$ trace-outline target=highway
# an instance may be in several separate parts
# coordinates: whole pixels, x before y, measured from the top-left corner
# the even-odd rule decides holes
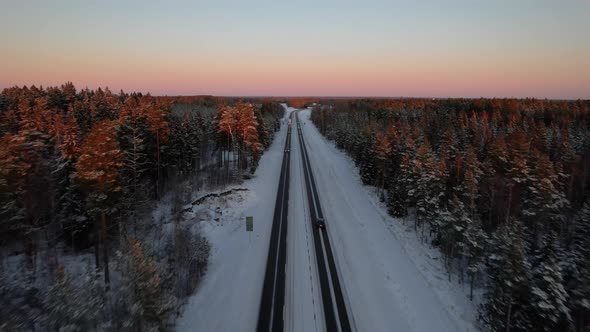
[[[302,127],[296,114],[296,121],[304,171],[308,202],[311,218],[314,242],[320,285],[322,301],[324,312],[326,331],[341,331],[346,332],[351,331],[351,327],[336,267],[332,250],[326,229],[317,227],[316,223],[318,219],[325,220],[321,206],[320,199],[307,152]],[[330,221],[325,221],[325,227],[329,227]]]
[[[293,111],[291,115],[285,144],[272,225],[270,241],[257,325],[257,331],[262,332],[272,331],[277,332],[287,329],[285,325],[285,297],[287,262],[287,241],[291,144],[291,127],[296,124],[304,177],[307,204],[310,212],[308,220],[300,220],[296,222],[310,222],[312,230],[315,256],[320,289],[321,305],[323,309],[324,325],[327,331],[335,331],[350,332],[351,328],[349,317],[341,287],[341,282],[338,274],[330,241],[326,228],[330,226],[330,221],[325,219],[321,206],[319,193],[316,185],[306,146],[302,128],[297,113]],[[317,226],[318,220],[325,220],[325,226],[321,228]]]
[[[290,165],[291,127],[290,121],[286,139],[274,212],[269,249],[262,295],[257,326],[257,331],[283,331],[284,319],[286,256],[287,220],[288,212]]]

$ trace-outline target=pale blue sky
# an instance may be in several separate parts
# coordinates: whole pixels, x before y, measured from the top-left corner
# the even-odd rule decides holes
[[[379,62],[384,76],[379,79],[388,83],[397,75],[426,75],[429,70],[436,79],[424,88],[423,94],[444,93],[451,95],[486,95],[486,87],[467,91],[468,81],[446,90],[429,85],[445,83],[445,67],[465,73],[467,81],[471,70],[484,75],[489,71],[505,71],[526,83],[524,72],[518,73],[518,67],[540,72],[548,70],[541,78],[547,80],[553,78],[560,83],[513,90],[514,95],[532,95],[556,97],[589,97],[590,79],[590,1],[373,1],[153,1],[146,3],[139,1],[2,1],[0,16],[0,41],[4,48],[0,70],[9,73],[0,79],[0,87],[17,84],[56,84],[68,74],[81,84],[121,86],[128,89],[133,88],[130,76],[142,77],[136,89],[148,89],[156,93],[208,93],[223,94],[256,93],[251,86],[233,86],[225,92],[222,82],[215,82],[215,88],[208,90],[205,83],[187,86],[189,72],[201,77],[224,77],[231,81],[233,76],[222,68],[247,73],[252,75],[264,68],[264,60],[274,63],[271,70],[289,76],[293,70],[308,71],[311,77],[332,61],[340,62],[339,72],[350,70],[348,89],[341,89],[343,95],[355,92],[355,75],[362,71],[378,72],[370,63]],[[280,94],[303,93],[305,89],[290,90],[289,82],[280,82],[285,88],[275,90],[261,82],[260,95],[267,91]],[[375,89],[375,94],[420,94],[419,90]],[[512,90],[498,89],[488,94],[510,94]],[[316,94],[333,93],[339,94],[339,90],[324,89]],[[115,70],[125,68],[125,77],[120,77]],[[158,85],[157,78],[168,83]],[[361,79],[367,84],[369,77]]]

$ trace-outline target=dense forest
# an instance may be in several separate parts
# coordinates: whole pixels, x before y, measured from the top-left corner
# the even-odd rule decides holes
[[[424,242],[440,249],[450,278],[455,276],[459,283],[469,283],[472,297],[474,287],[483,291],[478,319],[491,331],[582,331],[590,322],[590,204],[588,188],[590,171],[590,101],[557,101],[526,99],[402,99],[374,100],[343,100],[316,106],[311,119],[324,135],[349,154],[358,167],[363,183],[374,186],[391,215],[411,224]]]
[[[113,93],[106,89],[77,91],[73,84],[67,83],[58,88],[17,87],[4,89],[0,96],[0,330],[55,330],[124,329],[143,330],[165,327],[183,299],[193,291],[207,264],[209,245],[206,239],[193,232],[189,221],[182,221],[180,206],[190,202],[190,193],[205,189],[213,190],[241,180],[255,170],[262,151],[270,145],[285,110],[278,104],[270,102],[226,100],[214,97],[154,97],[138,93]],[[149,213],[160,200],[169,200],[173,218],[150,220]],[[174,225],[165,240],[151,241],[156,234],[161,235],[168,221]]]

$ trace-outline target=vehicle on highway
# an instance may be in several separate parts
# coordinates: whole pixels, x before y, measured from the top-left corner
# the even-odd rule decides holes
[[[316,227],[321,228],[325,228],[325,222],[324,218],[320,217],[318,217],[317,219],[316,217],[315,223]]]

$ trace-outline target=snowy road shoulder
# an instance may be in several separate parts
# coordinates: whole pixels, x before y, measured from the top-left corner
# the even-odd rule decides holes
[[[230,195],[217,204],[223,204],[220,209],[223,213],[219,222],[207,218],[202,223],[202,233],[211,242],[212,250],[207,273],[195,293],[190,298],[177,322],[177,331],[254,331],[256,327],[269,241],[274,206],[287,130],[287,125],[283,124],[270,148],[263,154],[253,179],[247,181],[240,186],[249,190],[235,195]],[[246,232],[245,216],[252,216],[254,220],[253,233]],[[287,110],[285,120],[291,111]]]

